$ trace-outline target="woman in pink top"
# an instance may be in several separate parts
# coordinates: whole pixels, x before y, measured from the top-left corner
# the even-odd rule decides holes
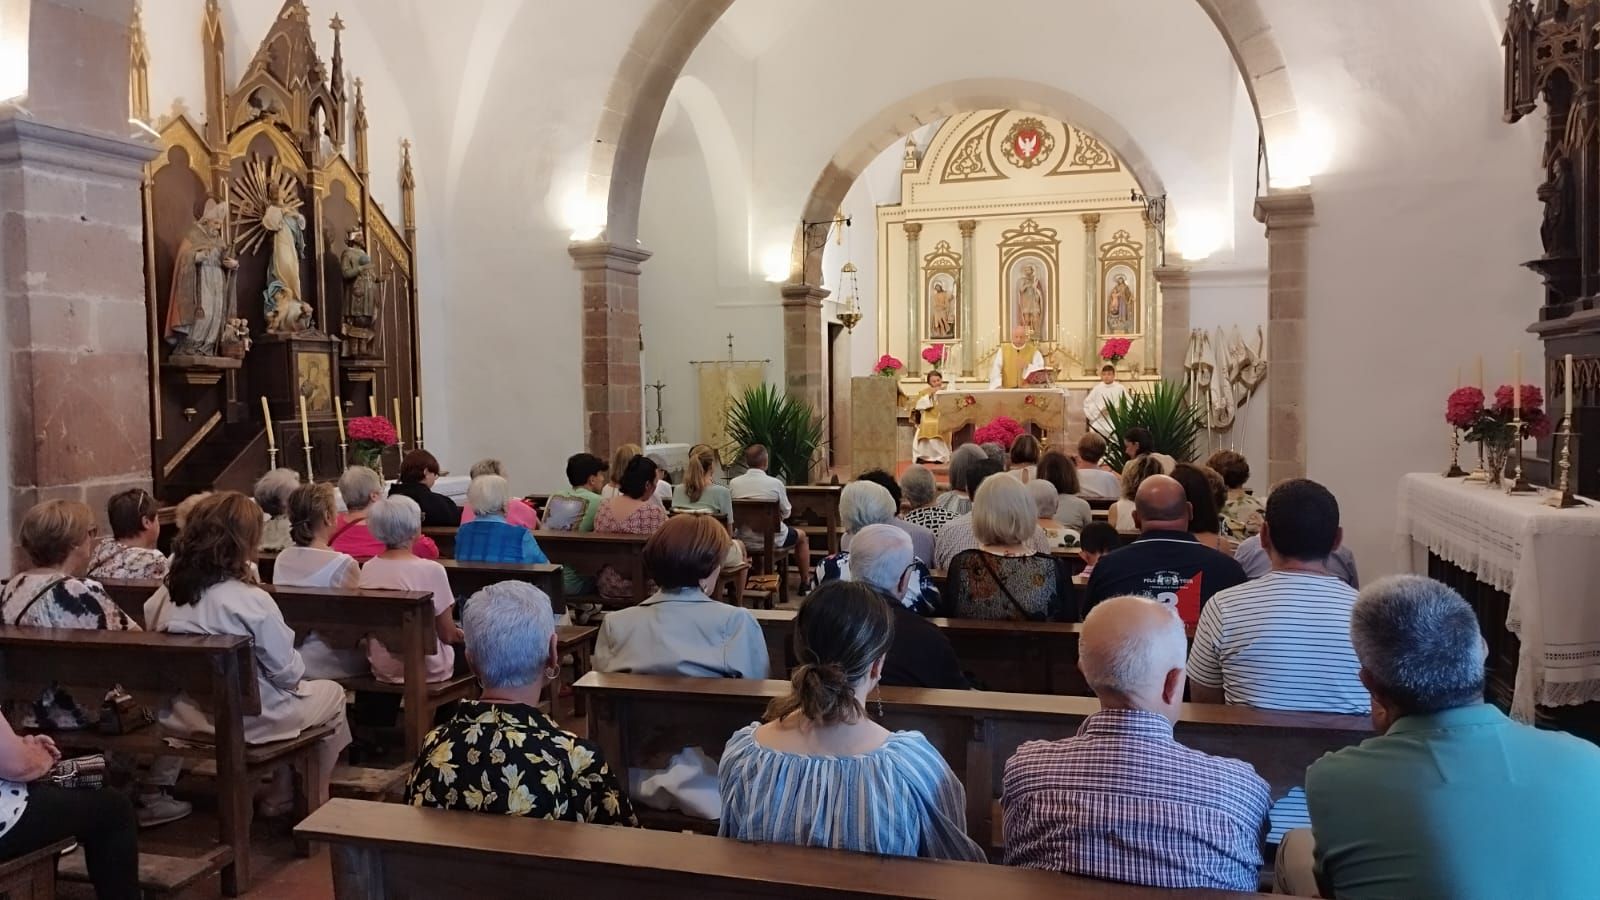
[[[636,456],[627,466],[619,481],[619,493],[601,504],[595,520],[594,533],[651,535],[667,521],[668,515],[663,507],[653,500],[658,477],[658,466],[646,456]],[[632,581],[608,566],[602,569],[597,578],[597,590],[603,602],[610,604],[627,604],[634,596]],[[655,589],[650,585],[645,592],[652,593]]]
[[[437,644],[435,653],[426,658],[427,680],[432,683],[445,680],[453,675],[455,658],[453,645],[463,643],[463,634],[452,616],[454,598],[445,570],[438,562],[418,557],[411,549],[420,532],[422,517],[420,507],[408,497],[396,496],[374,502],[369,509],[366,521],[373,535],[384,543],[386,550],[363,564],[359,584],[362,589],[426,591],[432,592]],[[386,683],[403,683],[403,664],[379,640],[368,640],[367,655],[375,678]]]
[[[351,556],[358,562],[364,562],[383,553],[386,549],[382,541],[373,535],[367,524],[369,506],[383,498],[384,482],[377,472],[363,466],[350,466],[339,479],[339,490],[348,511],[337,521],[330,540],[331,549]],[[440,555],[436,544],[428,537],[418,536],[410,548],[419,558],[436,561]]]
[[[539,526],[539,517],[533,506],[524,500],[514,498],[508,501],[504,516],[508,523],[535,531]],[[483,475],[495,475],[507,478],[504,465],[499,459],[488,458],[480,461],[472,466],[470,473],[471,478],[475,479]],[[470,504],[463,507],[460,521],[463,526],[477,515]]]

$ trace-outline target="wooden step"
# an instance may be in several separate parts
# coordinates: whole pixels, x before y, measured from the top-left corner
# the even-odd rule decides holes
[[[201,879],[213,874],[232,861],[232,850],[227,847],[217,847],[199,856],[182,857],[142,852],[139,857],[139,885],[146,893],[169,895],[183,890]],[[57,873],[62,880],[85,883],[89,881],[84,854],[81,848],[62,857]]]

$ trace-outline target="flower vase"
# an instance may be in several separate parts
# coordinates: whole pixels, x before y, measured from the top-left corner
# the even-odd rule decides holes
[[[1487,485],[1497,488],[1502,486],[1504,474],[1510,451],[1510,445],[1503,441],[1483,441],[1481,445],[1487,473]]]
[[[356,441],[351,448],[352,464],[366,467],[381,473],[383,447],[375,443],[363,441]]]

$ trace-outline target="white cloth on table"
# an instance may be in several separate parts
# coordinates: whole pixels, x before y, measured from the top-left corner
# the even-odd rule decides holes
[[[1473,574],[1487,584],[1510,595],[1510,608],[1505,627],[1520,638],[1520,650],[1511,714],[1520,721],[1532,722],[1536,705],[1561,706],[1600,700],[1600,608],[1589,601],[1600,581],[1600,509],[1591,504],[1583,508],[1560,510],[1543,505],[1540,495],[1507,495],[1498,489],[1424,473],[1406,474],[1400,483],[1398,529],[1404,552],[1402,563],[1413,571],[1425,572],[1425,561],[1416,560],[1418,546]]]

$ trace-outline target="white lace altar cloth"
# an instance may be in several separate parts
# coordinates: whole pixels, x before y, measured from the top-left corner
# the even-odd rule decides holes
[[[1502,490],[1433,474],[1413,473],[1401,479],[1398,502],[1398,533],[1409,545],[1418,545],[1478,577],[1481,581],[1510,595],[1510,611],[1504,626],[1518,636],[1521,644],[1512,705],[1513,717],[1531,723],[1536,705],[1561,706],[1600,700],[1600,508],[1592,505],[1563,510],[1543,505],[1544,495],[1506,495]],[[1406,553],[1412,569],[1418,570],[1414,554]]]

